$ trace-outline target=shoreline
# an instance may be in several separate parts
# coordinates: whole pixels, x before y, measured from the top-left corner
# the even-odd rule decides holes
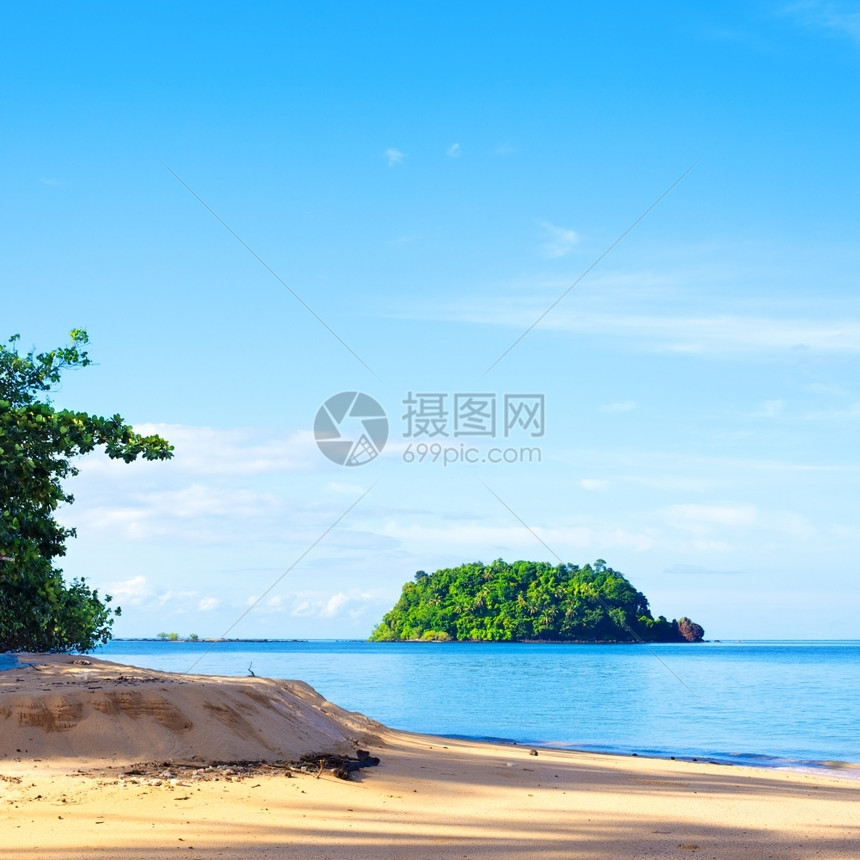
[[[844,860],[855,855],[860,839],[860,783],[837,775],[807,774],[768,769],[484,742],[400,732],[338,707],[301,682],[218,676],[181,676],[92,659],[28,654],[18,672],[0,674],[0,860],[89,860],[94,856],[158,860],[192,849],[195,857],[298,858],[305,860],[424,860],[438,857],[477,860],[604,860],[695,857],[725,860],[822,858]],[[328,772],[292,774],[271,766],[240,774],[205,767],[205,761],[258,760],[273,763],[305,753],[341,749],[357,755],[358,744],[381,762],[344,780]],[[186,776],[204,769],[212,776]]]
[[[598,756],[622,760],[634,759],[657,762],[675,762],[733,768],[747,768],[765,772],[807,774],[846,780],[860,780],[860,762],[834,759],[827,760],[799,759],[765,753],[687,753],[656,750],[631,750],[614,748],[596,744],[570,745],[555,741],[467,735],[452,733],[430,734],[385,726],[356,712],[344,711],[336,705],[326,701],[304,682],[253,676],[255,681],[273,683],[287,686],[296,685],[307,689],[326,706],[341,713],[357,716],[371,727],[404,736],[425,738],[441,744],[446,741],[522,750],[535,748],[543,751]],[[190,675],[118,663],[89,655],[61,654],[0,653],[0,693],[5,692],[4,683],[14,669],[44,669],[62,664],[75,667],[88,676],[98,667],[121,672],[120,680],[130,680],[124,676],[143,675],[145,680],[162,679],[169,683],[186,682],[203,685],[208,682],[241,684],[250,680],[244,676],[198,674]],[[2,666],[3,657],[13,661],[10,665]],[[265,640],[229,640],[245,642],[257,642]],[[308,640],[277,640],[294,643]],[[0,705],[0,718],[4,717],[4,709]],[[149,641],[142,639],[131,639],[123,641]],[[5,762],[0,751],[0,764]]]
[[[460,733],[434,730],[432,735],[418,728],[418,733],[433,737],[506,745],[516,745],[614,756],[652,759],[660,761],[684,761],[692,763],[708,763],[723,766],[740,766],[766,770],[828,775],[851,780],[860,780],[860,761],[839,758],[835,756],[799,757],[784,753],[756,752],[670,748],[650,748],[646,746],[616,746],[597,743],[568,743],[564,741],[525,735],[518,737]],[[6,653],[0,655],[0,679],[10,670],[33,659],[55,659],[86,660],[88,655],[41,655]],[[181,674],[132,664],[128,668],[148,672],[185,677]],[[247,677],[242,675],[225,676],[204,674],[205,678],[231,678],[238,682]],[[114,641],[137,642],[150,642],[146,639],[136,638]],[[310,640],[276,640],[287,643],[302,643]],[[94,661],[113,663],[100,657],[89,656]],[[165,640],[165,649],[178,643],[171,640]],[[229,641],[254,643],[265,640],[244,640]],[[197,643],[178,640],[183,644],[203,644],[204,639]],[[408,733],[415,730],[409,728],[397,728]],[[127,659],[129,655],[118,655]]]
[[[608,748],[600,745],[582,745],[576,746],[550,741],[533,741],[483,736],[471,736],[455,734],[432,734],[423,736],[470,742],[543,749],[549,751],[576,752],[622,758],[634,758],[657,761],[674,761],[692,764],[706,764],[724,767],[743,767],[766,771],[828,775],[849,780],[860,780],[860,763],[846,760],[817,760],[795,759],[762,753],[756,754],[750,753],[738,754],[722,753],[710,754],[688,754],[657,751],[631,751]]]

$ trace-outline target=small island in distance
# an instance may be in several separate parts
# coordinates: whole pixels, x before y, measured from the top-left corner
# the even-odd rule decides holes
[[[400,598],[371,634],[371,641],[451,641],[633,643],[702,642],[704,629],[686,617],[670,621],[663,616],[652,617],[648,600],[624,576],[600,559],[584,566],[524,561],[509,563],[499,559],[488,565],[478,562],[433,572],[417,571],[413,581],[404,584]]]

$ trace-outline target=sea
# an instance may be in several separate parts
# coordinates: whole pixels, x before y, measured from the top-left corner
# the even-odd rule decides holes
[[[254,675],[306,681],[336,705],[363,713],[392,727],[420,733],[619,754],[718,762],[821,772],[827,770],[849,778],[860,778],[860,641],[753,641],[663,645],[496,643],[382,643],[362,641],[204,641],[113,640],[94,654],[106,660],[169,672],[245,676]]]

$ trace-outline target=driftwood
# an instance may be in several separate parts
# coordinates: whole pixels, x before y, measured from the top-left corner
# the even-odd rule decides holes
[[[318,769],[316,775],[318,779],[324,770],[331,770],[335,776],[341,779],[348,780],[351,774],[363,768],[379,765],[381,759],[371,756],[366,750],[357,750],[356,757],[344,756],[336,754],[318,753],[313,753],[302,756],[299,762],[299,769],[307,772],[308,766],[317,765]]]

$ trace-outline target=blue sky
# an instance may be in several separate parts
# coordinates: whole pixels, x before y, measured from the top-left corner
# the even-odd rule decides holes
[[[368,3],[4,4],[0,13],[3,338],[19,331],[25,346],[57,346],[74,326],[88,330],[95,366],[68,376],[54,402],[155,428],[177,445],[173,462],[127,466],[92,455],[72,485],[77,502],[61,516],[79,529],[63,568],[114,594],[125,610],[114,631],[122,637],[180,631],[230,636],[365,637],[416,571],[493,558],[609,562],[647,594],[655,614],[691,616],[714,638],[856,638],[860,614],[859,419],[860,136],[860,7],[840,2],[431,4]],[[404,463],[408,442],[438,442],[457,451],[464,438],[405,439],[404,400],[410,393],[543,394],[546,414],[543,437],[484,440],[477,447],[539,445],[541,463]],[[391,423],[388,445],[373,462],[349,468],[327,461],[313,441],[314,416],[330,394],[363,390],[382,403]]]

